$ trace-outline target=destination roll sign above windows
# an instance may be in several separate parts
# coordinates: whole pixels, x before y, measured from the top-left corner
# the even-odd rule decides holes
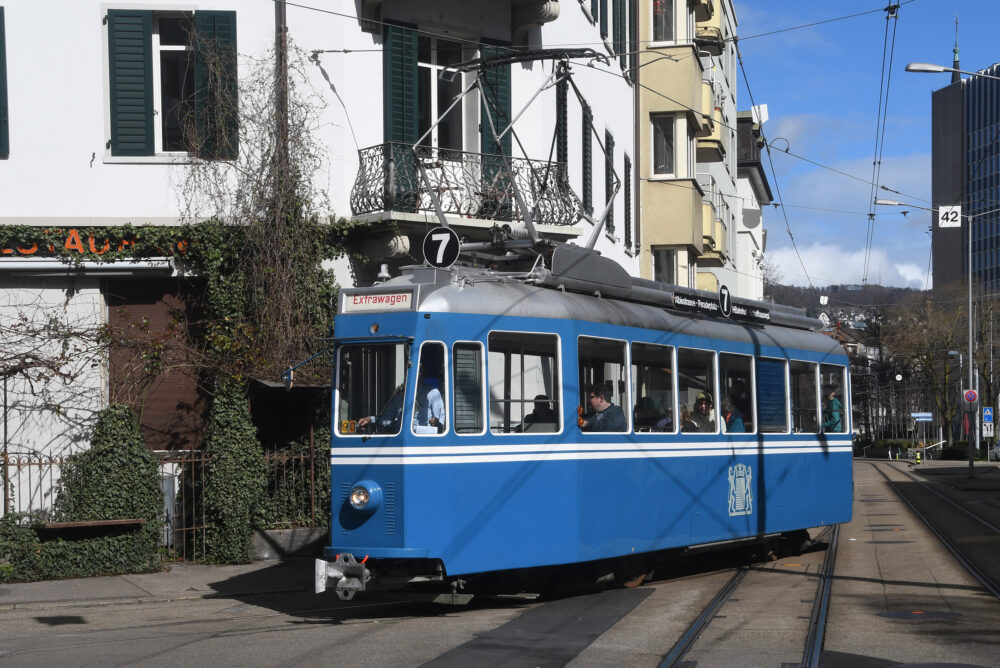
[[[683,291],[674,291],[673,296],[674,307],[678,310],[719,317],[728,317],[732,319],[764,324],[771,323],[771,315],[769,309],[759,306],[733,301],[729,304],[722,304],[721,297],[717,299]],[[725,310],[730,310],[729,314],[725,315]],[[729,298],[726,292],[725,299]]]

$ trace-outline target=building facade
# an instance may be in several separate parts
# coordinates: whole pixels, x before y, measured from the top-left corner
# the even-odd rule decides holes
[[[933,202],[932,257],[935,290],[967,284],[969,272],[969,224],[972,232],[972,281],[983,290],[994,293],[1000,286],[1000,212],[997,207],[997,193],[1000,188],[1000,168],[996,156],[996,145],[1000,127],[1000,81],[983,77],[973,77],[962,80],[956,74],[950,84],[932,93],[932,198]],[[938,207],[961,205],[961,217],[955,226],[941,225]],[[1000,76],[1000,63],[979,71],[994,78]]]
[[[234,167],[249,146],[244,127],[232,124],[232,109],[243,102],[255,62],[272,58],[276,37],[283,29],[303,53],[304,84],[326,103],[315,129],[326,152],[315,188],[328,194],[329,217],[369,221],[374,231],[362,250],[366,259],[334,266],[341,284],[370,284],[382,269],[422,262],[421,239],[444,219],[469,242],[525,236],[524,210],[514,194],[520,192],[539,232],[557,240],[589,243],[637,276],[635,110],[627,43],[636,28],[627,0],[571,3],[552,0],[510,0],[492,3],[383,1],[339,2],[318,10],[287,5],[280,19],[271,3],[50,1],[0,2],[0,226],[52,229],[52,245],[70,252],[116,253],[116,247],[95,231],[128,224],[170,228],[198,220],[185,189],[186,177],[198,161]],[[7,338],[14,323],[55,317],[81,342],[99,327],[141,325],[152,336],[162,334],[189,307],[184,293],[191,287],[166,257],[124,262],[63,262],[40,246],[12,241],[0,250],[0,313]],[[11,367],[5,367],[8,452],[66,454],[87,446],[94,413],[117,399],[141,406],[143,430],[152,448],[194,448],[200,444],[205,400],[195,375],[164,377],[133,395],[123,369],[132,361],[126,348],[99,351],[80,344],[71,383],[49,382],[40,401],[38,385]],[[547,57],[510,59],[516,49],[559,49]],[[591,51],[566,53],[568,44],[582,44]],[[490,66],[461,66],[478,59],[490,60]]]
[[[642,277],[715,292],[723,284],[740,297],[759,298],[762,293],[759,264],[763,251],[758,192],[767,183],[762,170],[755,171],[754,180],[741,186],[737,104],[736,18],[732,2],[725,0],[700,0],[692,3],[675,0],[647,0],[639,4],[636,75],[637,87],[636,153],[640,156],[638,199],[639,270]],[[744,201],[751,210],[748,227],[744,222]],[[757,135],[764,119],[757,118]]]

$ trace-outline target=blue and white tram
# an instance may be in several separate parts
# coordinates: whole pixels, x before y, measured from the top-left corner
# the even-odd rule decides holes
[[[516,277],[471,269],[408,268],[402,276],[373,287],[342,290],[335,332],[336,360],[333,427],[331,543],[316,568],[316,590],[323,591],[331,579],[343,599],[376,584],[471,582],[477,574],[616,559],[681,547],[751,538],[850,521],[852,489],[849,364],[839,343],[809,328],[818,323],[793,310],[755,302],[722,303],[713,293],[657,289],[651,282],[628,278],[615,264],[561,246],[548,269]],[[579,407],[585,407],[598,387],[627,418],[620,432],[583,431],[578,425]]]

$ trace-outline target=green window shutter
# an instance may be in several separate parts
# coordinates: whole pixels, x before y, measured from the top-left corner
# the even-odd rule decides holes
[[[107,16],[108,29],[111,139],[111,153],[115,156],[146,156],[154,154],[153,99],[152,76],[152,15],[151,11],[127,10],[109,10]]]
[[[480,210],[480,216],[506,220],[511,219],[513,193],[504,160],[509,161],[512,151],[512,132],[505,134],[498,145],[494,138],[489,120],[483,117],[480,128],[483,189],[486,196]],[[486,68],[482,75],[481,90],[484,100],[481,104],[483,114],[488,113],[498,134],[511,122],[511,65],[507,63]],[[481,49],[480,56],[484,59],[510,53],[509,47],[485,45]]]
[[[602,38],[607,39],[608,37],[608,5],[607,0],[600,0],[600,18],[599,22],[600,28],[600,34]]]
[[[412,146],[418,138],[418,43],[416,30],[403,26],[386,24],[383,30],[383,104],[384,138],[387,152],[385,163],[385,210],[416,212],[418,202],[419,174],[412,151]]]
[[[557,94],[556,105],[556,156],[557,162],[563,163],[564,165],[568,163],[568,83],[565,79],[561,79],[557,84],[556,90]]]
[[[613,161],[615,144],[614,139],[610,132],[606,130],[605,137],[605,204],[612,202],[612,195],[614,184],[614,178]],[[610,233],[614,233],[614,208],[612,207],[608,212],[606,220],[606,230]]]
[[[630,157],[626,154],[624,157],[623,184],[624,202],[624,244],[627,249],[632,247],[632,166]]]
[[[232,11],[196,11],[194,17],[194,46],[195,68],[194,105],[196,137],[195,149],[199,156],[208,159],[235,160],[238,156],[238,94],[236,13]]]
[[[625,0],[613,0],[614,24],[613,32],[614,36],[614,50],[619,56],[620,65],[623,70],[627,67],[627,61],[625,37],[626,33],[626,25]]]
[[[629,37],[629,79],[634,82],[638,80],[638,50],[639,46],[638,31],[638,13],[636,0],[629,0],[629,5],[628,9],[629,19],[628,33]]]
[[[395,25],[385,25],[384,30],[383,52],[384,66],[383,80],[384,88],[383,102],[384,108],[384,142],[400,142],[412,145],[418,139],[417,34],[413,29]]]
[[[9,131],[8,106],[5,43],[5,31],[4,8],[0,6],[0,157],[5,157],[9,155]]]
[[[592,171],[592,126],[593,120],[591,108],[588,104],[583,103],[582,144],[582,167],[583,171],[582,190],[582,202],[584,210],[588,215],[593,214]]]
[[[511,67],[509,63],[488,68],[484,74],[483,93],[486,97],[485,108],[489,110],[496,132],[500,132],[511,122]],[[499,154],[502,146],[504,156],[510,157],[512,149],[512,133],[508,133],[502,138],[500,148],[496,143],[490,130],[488,121],[484,120],[481,132],[481,149],[484,154]],[[484,45],[481,50],[481,57],[485,59],[509,53],[510,49],[505,47]]]

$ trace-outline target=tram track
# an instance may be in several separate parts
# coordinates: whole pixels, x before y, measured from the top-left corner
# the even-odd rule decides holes
[[[807,626],[803,635],[801,663],[783,662],[783,666],[797,666],[818,667],[829,612],[831,585],[834,573],[836,555],[840,526],[826,527],[812,542],[816,544],[825,541],[827,545],[822,562],[816,572],[805,572],[807,576],[816,578],[817,582]],[[661,662],[659,668],[671,668],[705,663],[691,660],[700,639],[717,620],[729,617],[721,614],[728,604],[739,601],[735,596],[747,583],[748,576],[754,573],[764,573],[768,570],[757,567],[742,567],[734,573],[681,636]],[[734,634],[729,641],[735,644],[731,651],[713,644],[713,653],[739,652],[739,640]],[[730,626],[736,625],[730,620]]]
[[[945,529],[942,523],[935,522],[926,509],[921,509],[912,496],[905,494],[899,485],[898,481],[894,481],[883,469],[883,465],[872,462],[872,465],[885,480],[888,485],[969,574],[978,581],[983,588],[996,598],[1000,599],[1000,582],[996,576],[991,574],[971,555],[961,546],[954,533],[954,513],[948,516],[952,523],[950,529]],[[910,473],[890,463],[889,468],[947,503],[953,508],[961,511],[963,516],[983,527],[987,528],[994,536],[1000,538],[1000,529],[973,513],[963,506]]]

